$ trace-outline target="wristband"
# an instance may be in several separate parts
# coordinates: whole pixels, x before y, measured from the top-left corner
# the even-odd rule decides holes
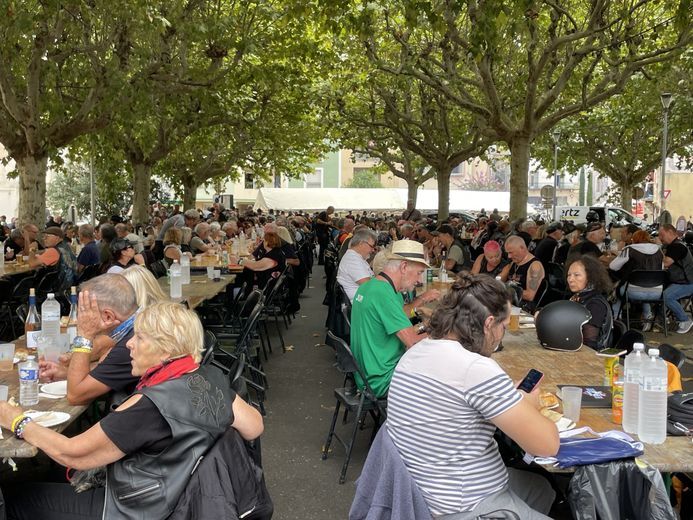
[[[72,353],[84,353],[91,354],[92,350],[93,349],[77,347],[74,347],[70,349],[71,354]]]
[[[417,316],[417,309],[415,305],[410,312],[410,317],[413,318]]]
[[[22,413],[13,419],[13,420],[11,424],[10,430],[14,433],[15,430],[17,425],[22,419],[26,417],[24,414],[25,413]]]
[[[14,431],[15,436],[19,439],[23,439],[24,431],[26,427],[27,424],[32,421],[31,417],[24,416],[18,423],[15,428]]]
[[[70,351],[75,352],[90,353],[92,350],[92,341],[82,336],[76,336],[72,341]]]

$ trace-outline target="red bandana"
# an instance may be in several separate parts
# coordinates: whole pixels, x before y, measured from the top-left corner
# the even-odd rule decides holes
[[[177,378],[198,368],[199,364],[194,361],[191,355],[167,361],[153,367],[149,368],[141,378],[136,388],[139,389],[156,385],[171,379]]]

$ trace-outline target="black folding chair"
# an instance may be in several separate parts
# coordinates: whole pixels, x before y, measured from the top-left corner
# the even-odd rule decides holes
[[[335,388],[334,393],[336,403],[328,436],[322,451],[322,460],[327,459],[332,439],[335,438],[345,447],[346,455],[340,474],[339,483],[344,483],[358,428],[367,413],[373,418],[374,422],[371,443],[380,425],[386,418],[386,411],[387,403],[386,399],[378,399],[370,386],[366,377],[345,341],[328,331],[327,344],[336,350],[338,368],[345,374],[358,374],[366,387],[361,392],[355,392],[349,388]],[[344,423],[348,412],[354,412],[354,423],[349,440],[345,441],[334,431],[341,406],[345,408]]]
[[[628,276],[624,289],[624,304],[626,311],[626,324],[629,330],[631,326],[630,319],[630,305],[629,288],[631,285],[644,288],[653,288],[661,286],[662,290],[657,294],[656,293],[651,297],[644,299],[639,298],[632,300],[643,303],[654,303],[660,306],[662,313],[664,333],[666,337],[668,333],[667,329],[666,306],[664,300],[664,288],[668,282],[668,273],[663,270],[634,270]]]

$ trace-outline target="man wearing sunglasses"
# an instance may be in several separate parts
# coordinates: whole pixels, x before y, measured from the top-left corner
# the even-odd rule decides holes
[[[371,279],[374,275],[373,271],[368,263],[368,259],[374,254],[376,247],[377,235],[373,230],[364,227],[356,231],[350,241],[349,248],[344,255],[339,264],[337,278],[338,283],[342,286],[350,301],[353,301],[354,296],[359,286]]]

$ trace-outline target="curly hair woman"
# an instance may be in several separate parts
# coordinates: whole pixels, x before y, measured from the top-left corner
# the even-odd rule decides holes
[[[592,317],[583,327],[582,331],[584,344],[596,350],[600,350],[609,347],[613,325],[613,317],[611,308],[606,298],[613,288],[606,268],[594,257],[590,255],[583,255],[574,259],[566,271],[567,284],[573,294],[571,300],[579,303],[586,307]]]

